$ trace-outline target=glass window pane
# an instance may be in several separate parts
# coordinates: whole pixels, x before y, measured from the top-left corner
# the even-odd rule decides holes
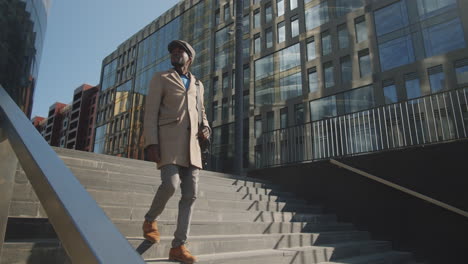
[[[280,23],[279,23],[277,27],[278,39],[278,43],[284,42],[286,39],[286,34],[284,21]]]
[[[355,25],[356,33],[356,40],[358,43],[364,41],[368,39],[367,28],[367,26],[366,21],[364,17],[359,17],[361,18],[356,19]]]
[[[363,7],[363,1],[361,0],[336,0],[336,9],[335,7],[337,17],[343,16],[344,15],[358,8]]]
[[[250,30],[250,17],[251,16],[247,15],[243,17],[243,32],[244,34],[249,32]]]
[[[284,71],[300,65],[300,48],[299,43],[296,44],[280,51],[279,52],[279,61],[280,71]]]
[[[244,59],[245,57],[249,57],[250,55],[250,39],[244,39],[243,42],[243,55]]]
[[[261,116],[256,116],[255,119],[255,137],[258,138],[261,136],[262,132],[262,121]]]
[[[365,51],[359,54],[359,60],[360,72],[360,76],[363,77],[371,74],[372,73],[370,56],[368,50],[365,50]]]
[[[256,61],[255,62],[255,80],[259,80],[266,77],[273,75],[273,64],[274,66],[273,59],[273,55],[269,55],[269,56],[264,57]]]
[[[312,60],[316,58],[316,48],[314,39],[312,37],[307,43],[307,59],[308,61]]]
[[[309,70],[308,76],[309,82],[309,93],[315,92],[318,91],[319,87],[318,86],[318,77],[317,72],[315,68]]]
[[[296,8],[297,8],[298,4],[297,0],[290,0],[290,10],[292,10]]]
[[[267,131],[270,131],[274,130],[274,113],[273,111],[269,111],[268,113],[267,111],[266,126]]]
[[[260,36],[259,34],[255,36],[254,39],[254,53],[259,53],[261,48],[261,41]]]
[[[275,99],[275,95],[274,82],[272,81],[266,81],[261,82],[256,82],[255,85],[255,104],[259,106],[262,105],[270,105],[274,103]]]
[[[367,86],[349,91],[344,93],[345,112],[348,113],[356,112],[374,107],[374,98],[373,85]]]
[[[419,79],[412,79],[410,80],[406,80],[405,83],[407,98],[408,100],[416,98],[421,96],[421,92]]]
[[[445,88],[445,77],[443,72],[441,71],[439,72],[435,72],[431,74],[430,72],[429,76],[431,92],[434,93],[441,91]]]
[[[438,14],[445,11],[449,9],[456,8],[457,4],[457,0],[417,0],[418,8],[418,12],[422,19],[423,18]]]
[[[272,21],[272,15],[273,13],[271,4],[269,4],[265,6],[265,22],[268,23]]]
[[[284,0],[277,0],[277,15],[278,17],[284,15]]]
[[[315,121],[326,118],[332,117],[337,115],[336,102],[336,96],[331,96],[327,97],[316,100],[310,102],[310,111],[311,121]]]
[[[280,128],[282,128],[282,129],[287,127],[288,125],[288,108],[286,107],[281,109],[280,110]]]
[[[272,28],[268,28],[267,30],[266,28],[265,38],[266,36],[266,48],[271,48],[273,45],[273,35]]]
[[[344,57],[340,60],[341,64],[341,77],[342,83],[346,83],[352,80],[352,66],[351,61],[349,56],[345,56],[347,57]]]
[[[464,48],[466,46],[465,42],[463,29],[459,18],[443,23],[424,29],[423,30],[424,43],[426,52],[426,56],[429,57],[448,52],[454,50]]]
[[[299,21],[297,17],[291,20],[291,37],[294,37],[299,35]]]
[[[379,45],[379,54],[380,58],[381,70],[384,71],[407,64],[411,63],[415,61],[414,49],[413,48],[412,37],[409,35],[403,37],[392,40]]]
[[[402,28],[408,25],[408,17],[406,5],[406,1],[403,0],[378,10],[374,12],[374,16],[377,35],[380,36],[394,31]]]
[[[281,100],[286,101],[284,100],[302,95],[302,88],[301,73],[299,72],[297,73],[280,79],[280,88]]]
[[[328,2],[323,2],[319,4],[306,10],[305,13],[306,30],[310,30],[319,26],[329,21],[329,17]]]
[[[295,104],[294,107],[294,111],[295,123],[296,125],[304,123],[304,107],[302,103],[300,104]]]
[[[254,28],[256,28],[260,27],[260,11],[258,8],[256,11],[255,9],[254,16]]]
[[[393,84],[384,87],[384,96],[385,104],[388,104],[395,103],[398,101],[397,97],[396,86]]]
[[[456,68],[457,82],[459,84],[468,83],[468,65],[464,65],[466,66],[460,66]]]
[[[348,30],[346,24],[341,26],[338,29],[338,30],[339,48],[342,49],[348,48],[349,46],[349,37]]]
[[[322,55],[324,56],[329,54],[332,52],[332,48],[331,37],[329,33],[330,32],[323,32],[322,35]]]
[[[325,88],[329,88],[334,86],[335,85],[334,78],[334,68],[332,63],[330,62],[324,64],[324,72]]]

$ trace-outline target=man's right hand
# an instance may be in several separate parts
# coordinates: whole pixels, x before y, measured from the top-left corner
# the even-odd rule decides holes
[[[160,149],[158,144],[154,144],[147,147],[147,157],[148,161],[150,161],[154,162],[159,163],[161,159],[160,154]]]

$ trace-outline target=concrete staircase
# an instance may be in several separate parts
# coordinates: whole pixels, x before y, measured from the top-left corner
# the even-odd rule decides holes
[[[398,263],[405,264],[414,263],[411,253],[392,251],[391,242],[371,240],[368,232],[356,230],[351,224],[337,222],[336,215],[324,213],[323,208],[318,205],[312,205],[294,197],[293,193],[281,192],[280,187],[262,180],[248,179],[233,175],[202,171],[200,177],[200,188],[192,221],[189,248],[191,252],[199,257],[199,263],[234,264],[268,263],[272,264],[339,263]],[[162,236],[161,243],[153,245],[143,239],[141,228],[144,215],[160,182],[159,171],[155,169],[154,163],[57,148],[55,150],[136,250],[141,253],[147,263],[175,263],[166,260],[175,227],[179,194],[171,199],[158,223]],[[19,170],[17,174],[13,199],[10,209],[10,216],[3,256],[0,263],[70,263],[56,236],[23,171]]]

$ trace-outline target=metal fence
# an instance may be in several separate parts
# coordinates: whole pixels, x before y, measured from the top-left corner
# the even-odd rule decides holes
[[[287,128],[263,133],[260,142],[256,147],[256,153],[255,157],[256,167],[260,168],[348,156],[418,145],[448,141],[467,137],[468,117],[467,95],[468,88],[461,88],[371,109],[325,119]]]

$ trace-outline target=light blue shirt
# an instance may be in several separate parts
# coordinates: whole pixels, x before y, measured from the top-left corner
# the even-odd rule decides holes
[[[185,75],[180,75],[180,79],[181,78],[186,89],[187,90],[188,90],[190,82],[190,79]]]

